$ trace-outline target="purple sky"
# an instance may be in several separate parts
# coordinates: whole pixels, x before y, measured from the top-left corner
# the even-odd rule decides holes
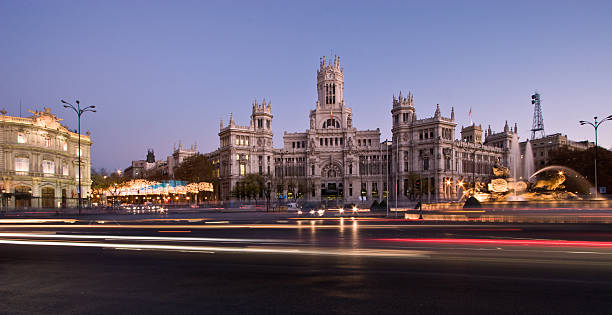
[[[21,99],[24,114],[30,109],[49,107],[71,127],[76,128],[74,114],[62,108],[59,101],[80,99],[83,105],[96,105],[100,111],[83,116],[82,131],[91,130],[93,141],[93,167],[112,169],[127,167],[133,159],[144,159],[148,148],[154,148],[157,158],[165,158],[180,139],[185,145],[197,142],[201,152],[213,151],[218,145],[219,118],[227,122],[230,111],[238,124],[248,125],[252,99],[271,99],[274,116],[275,146],[281,146],[283,131],[302,131],[309,127],[308,110],[314,108],[316,75],[320,56],[332,53],[341,56],[345,74],[345,96],[347,105],[353,108],[354,126],[361,129],[381,128],[382,138],[390,138],[392,94],[409,90],[414,92],[418,118],[432,116],[437,102],[446,116],[454,105],[458,127],[469,124],[468,111],[472,108],[474,121],[499,131],[506,120],[518,123],[521,138],[529,137],[532,119],[530,96],[536,88],[542,95],[546,134],[561,132],[576,140],[593,139],[593,129],[577,125],[579,120],[612,114],[612,1],[485,1],[369,2],[362,5],[352,1],[286,1],[272,2],[250,1],[46,1],[4,0],[0,4],[0,106],[17,116]],[[612,148],[612,121],[600,127],[600,145]]]

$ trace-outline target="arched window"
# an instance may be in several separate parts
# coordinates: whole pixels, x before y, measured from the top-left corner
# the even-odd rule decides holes
[[[334,119],[327,119],[323,124],[323,128],[340,128],[340,125],[338,120]]]

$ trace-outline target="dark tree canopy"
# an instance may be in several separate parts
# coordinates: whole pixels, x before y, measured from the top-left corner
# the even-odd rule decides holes
[[[213,182],[214,178],[214,169],[211,163],[204,155],[200,154],[196,154],[185,159],[183,161],[174,171],[174,178],[177,180],[182,180],[194,183],[199,182]]]
[[[562,148],[551,152],[550,157],[549,165],[561,165],[572,169],[583,175],[591,184],[594,184],[594,171],[595,149],[594,147],[584,151],[577,151],[564,148]],[[597,154],[598,185],[607,187],[607,191],[610,192],[612,188],[612,152],[601,147],[597,147]]]
[[[127,179],[123,177],[119,174],[115,172],[109,173],[103,168],[99,170],[96,170],[92,168],[91,171],[92,189],[96,190],[99,189],[105,189],[113,185],[126,181]]]

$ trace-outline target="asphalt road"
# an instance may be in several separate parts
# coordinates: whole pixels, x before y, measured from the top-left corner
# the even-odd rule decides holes
[[[154,218],[145,220],[25,221],[0,221],[0,313],[17,314],[53,313],[72,314],[84,313],[115,314],[155,313],[312,314],[316,313],[365,314],[401,313],[432,314],[478,313],[485,314],[604,314],[612,312],[612,231],[607,224],[432,224],[410,221],[361,218],[357,219],[295,220],[291,218],[233,222],[201,219],[160,220]]]

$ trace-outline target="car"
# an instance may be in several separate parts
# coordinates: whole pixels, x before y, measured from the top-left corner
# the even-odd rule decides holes
[[[344,213],[347,215],[359,215],[359,212],[360,210],[355,204],[351,203],[347,203],[349,204],[345,204],[343,210],[344,208]]]

